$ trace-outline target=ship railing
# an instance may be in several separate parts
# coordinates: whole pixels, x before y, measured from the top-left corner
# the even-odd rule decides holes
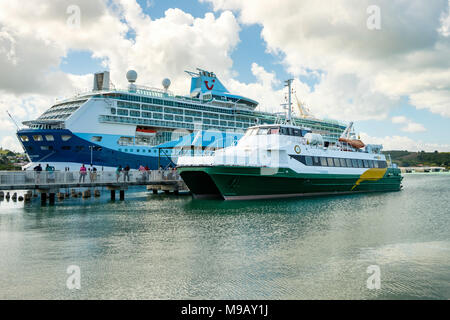
[[[88,171],[84,174],[80,172],[72,171],[43,171],[39,172],[35,171],[0,171],[0,190],[6,186],[13,186],[17,185],[24,186],[49,186],[56,185],[91,184],[128,183],[141,183],[157,181],[175,181],[182,180],[177,170],[147,170],[143,171],[135,170],[131,170],[127,173],[124,171],[117,173],[114,171]]]

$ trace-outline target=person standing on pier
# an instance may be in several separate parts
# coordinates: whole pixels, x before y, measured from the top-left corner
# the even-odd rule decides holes
[[[130,168],[128,164],[124,169],[124,182],[127,181],[129,182],[129,174]]]
[[[120,165],[119,165],[116,170],[116,179],[118,183],[122,170],[122,166]]]
[[[35,181],[36,179],[35,183],[40,183],[40,174],[42,171],[41,163],[40,165],[39,163],[37,167],[36,165],[33,170],[35,171]]]
[[[83,163],[80,169],[79,183],[80,183],[82,179],[83,183],[85,182],[85,177],[87,173],[87,170],[84,164]]]

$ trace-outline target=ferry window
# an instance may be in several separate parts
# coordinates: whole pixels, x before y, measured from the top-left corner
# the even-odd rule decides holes
[[[333,167],[334,165],[333,158],[327,158],[327,162],[328,166]]]
[[[279,132],[279,128],[270,128],[268,134],[278,134]]]
[[[326,158],[322,157],[320,157],[320,161],[322,166],[327,166],[327,162]]]
[[[102,140],[102,136],[92,136],[91,139],[91,141],[96,142],[100,142]]]
[[[306,163],[307,166],[312,166],[313,164],[312,158],[311,156],[307,156],[305,157]]]
[[[69,141],[67,140],[71,139],[72,136],[70,135],[62,135],[61,138],[63,141]]]
[[[115,108],[111,108],[111,114],[115,115],[116,113],[116,109]]]
[[[374,168],[374,165],[373,160],[368,160],[369,166],[370,168]]]
[[[364,164],[364,168],[368,168],[369,166],[369,164],[367,160],[363,160]]]
[[[356,160],[358,161],[358,166],[359,168],[363,168],[364,166],[363,165],[363,161],[360,159]]]
[[[354,168],[358,168],[358,163],[356,159],[352,159],[351,162],[352,160],[352,165]]]
[[[374,160],[373,162],[374,166],[374,168],[378,168],[379,166],[379,165],[378,161]]]
[[[69,150],[72,148],[69,146],[62,146],[61,149],[64,150]]]
[[[41,150],[53,150],[53,146],[41,146],[41,148],[40,146]]]
[[[387,165],[386,161],[380,161],[379,164],[379,168],[386,168],[387,166]]]
[[[137,149],[136,152],[140,152],[140,149]]]
[[[340,163],[339,158],[333,158],[335,168],[336,167],[340,167]]]
[[[294,129],[296,128],[292,129],[293,133],[292,131],[293,134],[291,135],[298,136],[302,136],[301,131],[300,129]]]
[[[313,157],[313,160],[314,166],[319,166],[321,165],[320,160],[320,158],[318,157]]]
[[[341,167],[346,167],[346,159],[341,158],[339,159],[340,161]]]
[[[352,167],[352,163],[351,159],[346,159],[346,166],[348,167]]]
[[[45,135],[45,139],[48,141],[54,141],[54,139],[53,135]]]
[[[78,152],[83,150],[85,148],[82,146],[76,146],[76,151]]]
[[[43,139],[41,135],[33,135],[33,140],[36,141],[43,141]]]
[[[260,128],[257,133],[259,135],[266,135],[268,131],[268,128]]]
[[[283,127],[282,129],[281,127],[281,134],[284,135],[289,135],[289,133],[288,128]]]
[[[29,140],[28,136],[22,135],[24,136],[20,136],[20,139],[24,142],[28,142]]]

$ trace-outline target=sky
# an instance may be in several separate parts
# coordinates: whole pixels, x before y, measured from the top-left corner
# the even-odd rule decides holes
[[[22,1],[0,0],[0,125],[0,147],[22,151],[15,135],[16,127],[6,113],[10,113],[18,123],[36,118],[59,98],[68,97],[77,92],[91,89],[93,72],[110,70],[112,82],[118,87],[126,87],[126,71],[133,68],[138,74],[137,84],[160,88],[162,79],[168,77],[172,82],[170,90],[178,94],[189,94],[189,78],[183,71],[199,67],[216,73],[230,92],[243,95],[258,101],[260,110],[278,112],[285,98],[284,80],[293,78],[296,95],[316,117],[355,122],[355,128],[365,143],[382,143],[385,150],[434,151],[450,151],[450,0],[331,0],[326,2],[291,0],[137,0],[26,0]]]

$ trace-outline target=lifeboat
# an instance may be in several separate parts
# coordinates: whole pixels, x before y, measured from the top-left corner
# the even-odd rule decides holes
[[[361,140],[357,139],[352,139],[342,138],[342,137],[337,140],[340,142],[344,142],[348,144],[354,148],[359,149],[364,148],[365,146],[365,145]]]
[[[136,135],[155,136],[153,135],[155,135],[157,131],[153,129],[145,128],[138,128],[140,127],[136,128]]]

